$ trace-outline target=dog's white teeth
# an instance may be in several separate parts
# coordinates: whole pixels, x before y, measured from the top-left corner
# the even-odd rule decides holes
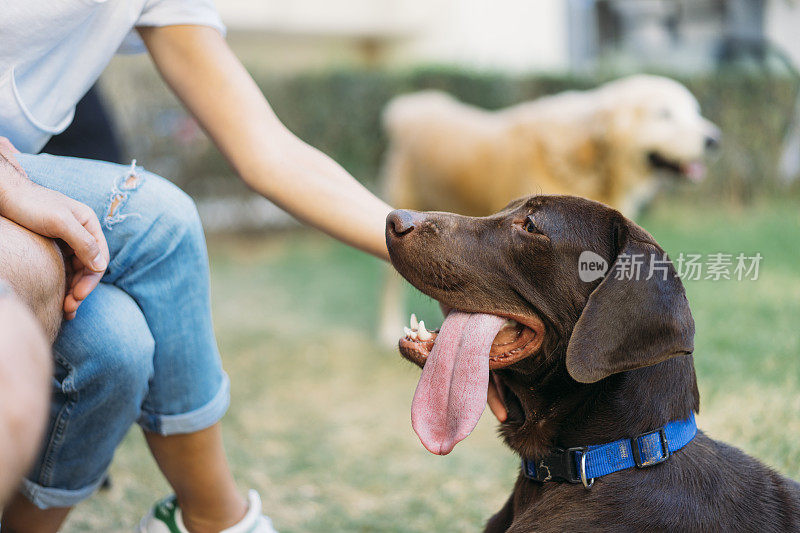
[[[412,331],[410,328],[406,327],[403,328],[403,329],[405,336],[410,338],[411,337],[413,332]]]
[[[425,326],[424,325],[424,321],[420,321],[418,325],[419,325],[419,329],[418,334],[419,340],[423,341],[427,341],[431,339],[432,338],[432,334],[426,330]]]
[[[410,319],[410,325],[412,330],[414,330],[418,329],[419,323],[415,314],[411,314]]]

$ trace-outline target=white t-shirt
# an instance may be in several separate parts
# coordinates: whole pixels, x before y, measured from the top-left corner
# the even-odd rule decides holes
[[[137,44],[130,34],[135,26],[201,25],[213,27],[224,33],[224,27],[211,0],[0,0],[0,136],[6,136],[22,152],[37,153],[51,136],[64,130],[72,121],[76,104],[98,78],[116,51],[131,51],[131,46]]]

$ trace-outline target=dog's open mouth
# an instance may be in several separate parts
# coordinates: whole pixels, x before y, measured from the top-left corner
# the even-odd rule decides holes
[[[411,322],[399,344],[402,356],[423,367],[412,405],[412,425],[426,449],[433,453],[443,455],[449,453],[457,443],[467,437],[477,424],[486,404],[490,370],[511,365],[536,351],[541,344],[541,336],[537,331],[514,318],[479,312],[473,313],[451,310],[447,315],[439,332],[430,331],[412,315]]]
[[[678,175],[683,176],[694,182],[698,182],[705,178],[706,172],[706,166],[701,160],[684,163],[669,159],[656,152],[652,152],[648,154],[648,160],[653,168],[666,170]]]
[[[505,321],[492,342],[488,356],[490,370],[499,369],[515,363],[530,355],[535,349],[533,342],[536,338],[536,333],[529,327],[509,318]],[[423,322],[419,321],[413,313],[410,319],[410,327],[403,328],[405,335],[399,339],[399,350],[404,357],[420,366],[424,366],[439,333],[439,329],[428,331]]]

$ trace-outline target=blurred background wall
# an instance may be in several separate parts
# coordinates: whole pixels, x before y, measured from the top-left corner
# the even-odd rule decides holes
[[[233,37],[271,43],[277,47],[270,54],[274,58],[273,69],[295,71],[335,64],[365,67],[393,67],[423,63],[442,63],[471,67],[528,71],[534,69],[563,69],[568,63],[567,11],[562,0],[502,0],[495,2],[480,0],[340,0],[336,1],[314,0],[257,3],[244,0],[235,0],[218,5]]]
[[[428,87],[442,88],[473,104],[494,108],[570,88],[587,88],[625,74],[644,71],[672,76],[687,84],[701,102],[704,114],[721,126],[724,136],[721,153],[710,167],[710,178],[692,193],[696,198],[746,203],[762,195],[799,195],[796,177],[800,172],[800,76],[800,3],[790,0],[424,0],[227,0],[217,4],[228,27],[228,40],[261,86],[277,113],[300,137],[327,152],[372,189],[379,190],[378,178],[384,145],[379,116],[386,101],[396,94]],[[290,224],[289,219],[266,201],[248,193],[195,124],[168,93],[145,56],[119,56],[112,64],[101,81],[125,158],[137,158],[141,164],[176,181],[198,200],[204,221],[211,231]]]
[[[297,0],[290,2],[254,2],[246,0],[228,0],[219,6],[233,36],[273,42],[273,68],[294,71],[336,63],[370,67],[444,63],[463,67],[526,72],[539,70],[560,71],[590,71],[601,65],[631,68],[660,65],[682,72],[704,71],[724,61],[745,59],[764,60],[771,51],[769,44],[774,43],[795,61],[800,61],[800,10],[788,0],[537,0],[500,0],[489,2],[482,0]]]

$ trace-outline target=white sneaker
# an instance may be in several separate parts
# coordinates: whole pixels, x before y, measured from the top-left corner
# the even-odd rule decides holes
[[[148,514],[140,521],[138,533],[189,533],[183,523],[181,510],[177,504],[176,498],[174,495],[157,502]],[[277,533],[268,517],[262,515],[262,506],[260,497],[257,491],[251,489],[248,494],[248,511],[241,521],[219,533]]]

